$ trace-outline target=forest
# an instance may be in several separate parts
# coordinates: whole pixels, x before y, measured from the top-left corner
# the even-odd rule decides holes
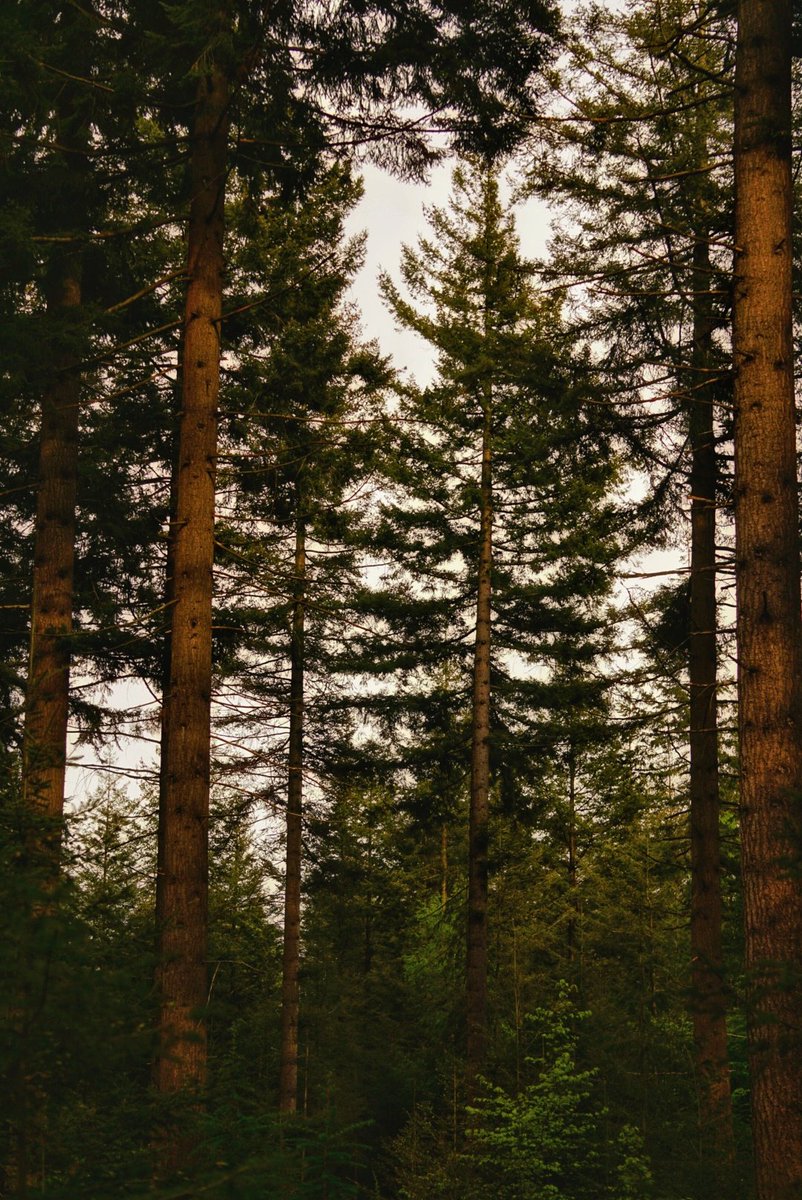
[[[271,0],[5,0],[0,12],[0,1197],[60,1200],[799,1200],[802,1195],[802,642],[795,353],[798,336],[801,9],[790,0]],[[363,202],[365,171],[415,185],[422,232],[365,282],[370,225],[393,230],[398,214]],[[388,313],[409,355],[367,334],[368,306]],[[548,249],[525,253],[533,203],[549,215]],[[442,202],[426,185],[436,167],[450,172]]]

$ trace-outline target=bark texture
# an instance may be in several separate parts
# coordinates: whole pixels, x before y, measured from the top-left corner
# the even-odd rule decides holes
[[[480,530],[472,708],[472,748],[469,825],[467,973],[467,1080],[469,1096],[484,1062],[487,1040],[488,892],[489,772],[492,563],[492,535],[493,513],[490,400],[485,405],[482,445],[480,500]]]
[[[802,957],[802,899],[799,870],[802,757],[799,545],[791,321],[791,211],[790,0],[739,0],[736,72],[736,247],[734,304],[736,557],[737,575],[742,866],[744,889],[746,962],[749,985],[749,1044],[757,1200],[787,1200],[802,1195],[802,1073],[800,961]]]
[[[282,989],[281,1045],[279,1107],[282,1114],[296,1113],[298,1085],[298,1047],[301,898],[301,879],[303,811],[304,679],[306,554],[303,516],[298,516],[296,534],[292,615],[289,748],[289,769],[286,820],[286,857]]]
[[[727,995],[723,973],[719,764],[717,687],[716,515],[717,467],[712,386],[713,321],[710,290],[710,258],[707,238],[700,235],[694,249],[694,308],[690,387],[689,431],[691,451],[691,558],[689,646],[690,742],[691,950],[691,1008],[698,1080],[702,1152],[722,1165],[731,1162],[734,1150],[726,1019]]]
[[[79,326],[83,301],[83,256],[78,238],[53,247],[47,269],[45,292],[50,341],[45,351],[50,368],[42,395],[29,654],[24,723],[22,785],[24,803],[39,817],[35,842],[50,860],[49,868],[58,871],[65,782],[73,596],[81,391]],[[68,227],[84,228],[89,197],[88,130],[80,87],[67,84],[60,90],[54,106],[53,140],[57,143],[56,160],[62,173],[63,217]],[[71,36],[77,36],[71,24],[79,19],[66,11],[59,14]]]
[[[199,82],[190,147],[191,203],[188,230],[188,284],[183,335],[181,396],[172,563],[169,681],[163,704],[163,781],[160,803],[157,903],[160,1012],[160,1043],[155,1075],[158,1090],[166,1094],[202,1089],[206,1072],[206,1036],[203,1012],[207,997],[207,902],[213,556],[218,403],[223,276],[224,201],[229,117],[229,86],[225,74],[214,66]],[[183,1150],[175,1144],[172,1167],[180,1168]]]
[[[35,534],[29,663],[26,697],[23,763],[23,796],[25,803],[40,814],[44,824],[42,841],[57,867],[64,799],[70,664],[69,638],[72,628],[80,395],[79,358],[73,349],[66,347],[56,353],[50,385],[43,396]],[[47,305],[49,318],[63,325],[67,336],[82,303],[80,254],[67,252],[52,266]]]

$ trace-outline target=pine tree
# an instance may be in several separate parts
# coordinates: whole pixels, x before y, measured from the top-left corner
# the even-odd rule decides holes
[[[156,1078],[163,1093],[203,1088],[205,1058],[202,1013],[205,993],[205,932],[211,681],[211,630],[217,416],[223,310],[225,186],[232,159],[228,140],[234,103],[238,103],[238,145],[259,146],[259,156],[278,141],[291,174],[314,162],[325,135],[339,125],[347,141],[367,135],[426,156],[423,143],[396,114],[395,106],[416,101],[447,112],[446,123],[467,141],[479,124],[478,138],[498,144],[520,132],[519,106],[530,97],[532,76],[542,62],[554,22],[554,10],[538,2],[515,4],[501,23],[493,6],[478,0],[466,11],[433,13],[418,4],[388,22],[372,6],[342,6],[322,20],[317,8],[278,7],[265,24],[249,10],[224,10],[214,16],[177,6],[167,14],[169,30],[184,62],[174,77],[182,88],[194,87],[188,129],[189,214],[187,228],[188,283],[181,355],[182,387],[173,532],[169,688],[165,693],[158,915],[159,927],[162,1048]],[[475,50],[471,86],[455,68],[455,54]],[[521,33],[521,43],[510,53],[509,23]],[[483,19],[483,37],[476,40],[472,19]],[[267,165],[252,155],[256,176]],[[185,1153],[178,1149],[173,1166],[178,1167]]]
[[[562,344],[557,305],[535,296],[531,269],[520,256],[511,218],[501,207],[496,174],[479,165],[457,170],[449,210],[430,209],[431,236],[403,252],[402,274],[413,301],[407,301],[386,277],[383,288],[397,320],[429,341],[438,351],[436,380],[428,389],[406,388],[401,396],[398,457],[391,461],[391,472],[404,500],[383,505],[377,529],[378,544],[390,548],[399,577],[409,580],[397,601],[397,629],[407,635],[399,659],[375,660],[379,669],[414,663],[415,687],[426,690],[425,675],[437,661],[454,661],[472,675],[467,982],[467,1065],[469,1086],[473,1086],[486,1052],[487,1004],[489,810],[492,778],[514,804],[516,775],[532,768],[523,746],[539,744],[535,729],[556,699],[547,682],[553,666],[569,654],[590,665],[599,651],[600,603],[616,551],[606,496],[614,471],[605,433],[583,402],[587,393],[581,363],[568,357]],[[386,605],[380,615],[391,623],[393,610]]]
[[[80,364],[86,333],[82,276],[85,240],[97,204],[88,154],[95,103],[87,79],[89,61],[98,50],[92,15],[57,5],[59,21],[24,27],[17,12],[8,14],[11,77],[19,82],[18,92],[3,96],[10,137],[4,174],[10,208],[4,247],[11,270],[13,303],[23,301],[25,284],[42,307],[39,336],[49,343],[35,386],[40,415],[29,658],[25,695],[22,789],[27,806],[40,817],[38,848],[57,871],[63,812],[69,682],[69,640],[72,628],[75,525],[79,426],[83,392]],[[48,150],[36,166],[28,155],[37,135],[47,140]],[[30,237],[34,231],[49,249],[35,261]],[[38,70],[24,60],[45,61]],[[57,211],[53,203],[53,189],[59,192]],[[73,69],[72,78],[64,69],[68,61]],[[23,195],[21,180],[30,191]]]
[[[154,280],[170,280],[171,232],[153,228],[131,142],[129,102],[125,92],[128,66],[113,26],[88,9],[10,5],[3,15],[7,57],[1,103],[8,132],[2,163],[4,214],[1,240],[4,343],[2,382],[3,435],[0,462],[5,500],[2,517],[3,571],[3,741],[12,745],[25,741],[27,795],[54,837],[51,859],[58,859],[67,717],[87,740],[98,739],[113,719],[124,727],[125,714],[113,718],[91,683],[105,685],[126,672],[150,675],[152,652],[144,615],[155,607],[153,572],[161,515],[154,465],[163,457],[158,349],[151,358],[145,332],[164,322],[164,303]],[[67,274],[73,303],[63,306]],[[73,667],[80,684],[70,690],[69,675]],[[33,601],[30,638],[26,610]]]
[[[79,706],[70,695],[70,666],[82,608],[104,608],[87,601],[87,578],[95,588],[107,582],[106,563],[77,563],[76,544],[83,535],[88,560],[104,539],[91,536],[91,482],[98,420],[89,415],[89,395],[105,390],[91,366],[91,353],[102,336],[98,314],[106,256],[98,252],[97,235],[116,199],[115,161],[96,165],[118,116],[113,92],[98,78],[109,64],[109,36],[92,9],[56,4],[25,12],[15,5],[4,15],[8,72],[1,99],[5,130],[2,178],[6,215],[2,239],[4,312],[12,334],[3,359],[4,484],[12,483],[4,519],[20,573],[3,582],[15,589],[18,602],[30,596],[27,673],[9,672],[11,688],[25,690],[19,805],[10,801],[8,813],[19,818],[17,854],[11,858],[19,887],[28,899],[27,915],[16,913],[24,930],[14,1001],[21,1053],[14,1088],[14,1187],[22,1194],[39,1176],[44,1140],[46,1092],[59,1087],[59,1056],[37,1069],[26,1057],[37,1053],[37,985],[47,978],[47,943],[59,940],[62,892],[56,880],[61,867],[68,717]],[[10,631],[10,665],[18,659],[20,626]],[[18,534],[33,517],[30,551]],[[117,615],[119,591],[107,607]],[[13,716],[9,740],[16,739]],[[29,569],[33,582],[20,577]]]
[[[262,727],[266,703],[280,715],[273,757],[287,758],[286,851],[280,1111],[295,1113],[297,1098],[301,893],[304,775],[310,769],[318,779],[326,776],[337,753],[336,687],[326,670],[333,646],[338,646],[359,564],[348,534],[369,480],[377,414],[370,412],[389,374],[375,348],[358,343],[356,315],[343,297],[362,258],[363,238],[345,239],[343,224],[361,189],[341,167],[321,173],[302,202],[273,201],[267,209],[255,207],[246,192],[240,201],[236,235],[242,239],[235,282],[245,301],[253,287],[265,295],[265,302],[242,318],[240,347],[244,362],[225,387],[233,408],[224,407],[233,441],[232,464],[223,479],[235,496],[229,525],[221,527],[219,538],[232,552],[222,559],[231,577],[228,587],[241,597],[243,584],[254,608],[235,598],[227,618],[246,632],[237,652],[241,716],[235,713],[229,724],[248,730],[247,705],[258,708]],[[257,739],[260,754],[265,753],[265,729]]]
[[[802,1186],[802,1060],[800,1056],[800,971],[802,967],[802,902],[798,866],[800,847],[799,795],[802,788],[802,682],[796,445],[791,324],[792,206],[791,157],[791,4],[764,5],[744,0],[738,6],[735,145],[736,207],[733,343],[735,380],[735,506],[742,864],[744,891],[746,965],[749,979],[749,1041],[757,1194],[760,1200],[790,1200]]]
[[[690,574],[681,642],[687,652],[691,878],[690,937],[691,1011],[700,1090],[700,1121],[707,1148],[702,1156],[716,1163],[717,1187],[733,1160],[733,1135],[726,1025],[728,994],[723,974],[719,780],[718,759],[717,579],[722,566],[716,550],[717,510],[727,493],[718,448],[729,426],[729,381],[719,332],[728,325],[729,257],[725,249],[732,222],[729,154],[732,50],[727,18],[708,6],[682,2],[669,5],[635,4],[598,22],[590,18],[576,45],[571,90],[576,106],[553,129],[551,167],[532,174],[533,187],[564,193],[579,224],[556,238],[558,278],[588,284],[578,326],[604,343],[601,365],[632,461],[650,474],[652,487],[643,510],[647,537],[689,518]]]
[[[163,785],[160,804],[157,920],[160,940],[161,1047],[156,1074],[158,1090],[168,1094],[188,1087],[201,1088],[205,1081],[205,1027],[200,1017],[207,991],[206,937],[211,678],[211,616],[218,394],[221,341],[224,209],[231,85],[221,65],[213,61],[198,81],[190,140],[189,168],[191,199],[187,239],[187,287],[181,353],[181,412],[178,438],[175,518],[171,543],[172,569],[169,687],[164,697]]]

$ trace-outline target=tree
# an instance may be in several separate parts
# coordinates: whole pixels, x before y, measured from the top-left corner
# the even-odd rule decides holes
[[[212,651],[211,619],[217,425],[224,261],[223,252],[225,187],[230,113],[230,82],[220,63],[213,62],[198,80],[190,144],[190,208],[187,237],[187,286],[181,354],[181,411],[178,439],[175,515],[171,544],[172,568],[169,687],[164,697],[163,776],[160,805],[157,905],[161,1045],[156,1074],[158,1090],[168,1094],[186,1088],[202,1088],[205,1080],[205,1027],[200,1015],[207,993],[207,958],[209,741]]]
[[[301,202],[272,197],[266,208],[245,193],[231,218],[240,244],[234,283],[245,301],[253,288],[266,295],[263,304],[241,318],[239,344],[242,363],[225,385],[231,404],[232,463],[223,480],[236,496],[230,525],[221,526],[222,560],[234,581],[227,620],[244,631],[234,668],[241,708],[228,723],[249,733],[248,703],[259,713],[259,731],[254,739],[263,754],[266,744],[265,705],[277,713],[278,730],[272,755],[286,762],[286,858],[279,1108],[284,1114],[296,1112],[297,1088],[304,776],[328,777],[340,737],[335,688],[328,670],[332,647],[341,644],[350,594],[355,589],[360,563],[348,536],[368,487],[376,435],[375,402],[388,378],[388,368],[374,347],[358,342],[356,312],[345,303],[345,292],[361,262],[364,238],[345,238],[343,224],[362,189],[342,167],[321,172]]]
[[[57,28],[35,24],[33,31],[16,28],[10,18],[12,72],[23,84],[14,95],[3,98],[12,133],[6,177],[13,216],[5,237],[13,275],[34,275],[38,301],[44,304],[40,335],[49,341],[48,368],[39,371],[36,387],[40,416],[29,655],[25,703],[22,786],[25,802],[40,821],[33,846],[58,871],[63,810],[69,686],[69,639],[72,628],[75,525],[79,425],[82,400],[80,364],[86,331],[82,287],[84,241],[96,202],[88,153],[94,102],[82,78],[88,60],[97,50],[91,16],[60,6]],[[27,146],[38,133],[50,143],[43,160],[33,169],[31,162],[20,163],[19,145]],[[49,246],[36,264],[23,251],[30,248],[31,225]],[[31,82],[21,60],[33,51],[34,58],[50,60]],[[49,190],[57,187],[61,195],[60,211],[54,213]],[[18,190],[21,173],[34,194],[24,199]],[[59,65],[69,61],[76,71],[71,79]]]
[[[324,137],[338,123],[403,147],[407,122],[397,118],[393,105],[420,102],[446,110],[446,121],[466,141],[473,135],[497,145],[521,129],[515,109],[530,96],[532,77],[542,61],[554,23],[554,10],[536,0],[514,5],[500,22],[494,5],[479,1],[436,16],[420,5],[386,22],[371,5],[342,6],[322,22],[315,5],[299,10],[281,6],[268,29],[250,12],[223,11],[210,18],[176,6],[167,17],[186,63],[179,85],[194,84],[188,143],[190,202],[187,230],[188,283],[181,355],[181,396],[173,534],[169,688],[164,699],[164,754],[158,904],[162,1047],[155,1076],[161,1091],[203,1088],[205,1055],[202,1013],[206,988],[205,950],[215,466],[223,302],[225,185],[230,164],[229,133],[234,97],[244,102],[239,125],[261,147],[287,137],[285,151],[291,172],[313,161]],[[455,57],[471,47],[476,52],[470,87],[455,69]],[[522,34],[520,46],[510,53],[509,22]],[[483,37],[476,40],[473,21],[482,18]],[[413,136],[406,141],[421,154],[422,142]],[[311,152],[303,164],[299,149]],[[178,1151],[173,1166],[186,1156]]]
[[[716,1162],[717,1187],[733,1162],[733,1134],[726,1022],[728,991],[723,972],[718,725],[718,642],[717,581],[724,565],[715,545],[726,529],[716,513],[728,495],[718,445],[728,437],[730,383],[721,335],[729,320],[729,257],[724,250],[732,225],[730,158],[732,46],[727,18],[710,5],[681,2],[669,5],[635,4],[601,21],[592,16],[577,41],[571,73],[571,106],[551,127],[551,166],[531,174],[533,188],[565,194],[577,225],[558,234],[554,270],[560,281],[592,284],[574,310],[578,327],[604,344],[599,363],[631,462],[649,473],[653,485],[641,510],[647,539],[678,520],[689,525],[690,573],[673,598],[683,674],[687,669],[691,872],[690,937],[690,1006],[700,1090],[700,1123],[707,1147],[702,1157]]]
[[[136,355],[119,348],[152,312],[149,287],[142,288],[142,277],[165,252],[165,238],[128,236],[140,213],[138,197],[131,195],[130,147],[120,140],[126,110],[116,89],[103,80],[118,52],[111,30],[91,11],[56,5],[32,15],[13,5],[4,16],[9,82],[0,99],[8,132],[1,171],[6,213],[2,231],[3,315],[9,335],[3,362],[3,541],[9,556],[4,585],[4,689],[12,710],[5,718],[3,740],[16,742],[16,694],[25,691],[22,787],[29,808],[42,825],[52,869],[58,867],[68,717],[77,718],[84,734],[100,721],[101,707],[69,687],[71,664],[76,662],[85,688],[87,670],[107,679],[125,665],[147,672],[146,641],[118,627],[135,623],[151,605],[152,542],[160,521],[156,505],[132,505],[133,494],[143,495],[141,462],[153,454],[152,385],[137,375]],[[140,393],[134,405],[130,399],[132,376]],[[27,644],[27,672],[21,665],[23,639]],[[26,600],[30,600],[30,631],[26,627]]]
[[[635,1128],[627,1125],[619,1134],[614,1152],[602,1127],[606,1113],[594,1096],[595,1071],[579,1068],[577,1024],[591,1014],[576,1010],[569,986],[562,981],[549,1009],[537,1009],[530,1016],[531,1031],[538,1053],[527,1060],[527,1074],[533,1077],[513,1096],[498,1086],[489,1090],[469,1112],[471,1116],[470,1144],[484,1179],[493,1187],[496,1194],[505,1200],[577,1200],[608,1194],[618,1200],[641,1200],[651,1192],[651,1172],[642,1150],[642,1139]],[[603,1191],[601,1179],[614,1173],[617,1179]]]
[[[16,1141],[13,1187],[22,1195],[38,1176],[46,1089],[53,1086],[53,1065],[38,1069],[25,1059],[37,1021],[36,988],[46,973],[48,943],[58,939],[65,777],[69,713],[78,707],[70,693],[70,671],[78,615],[86,597],[85,580],[103,581],[106,564],[82,570],[75,552],[81,534],[94,550],[104,540],[90,536],[92,454],[84,455],[88,442],[97,453],[97,419],[88,415],[88,392],[99,381],[87,360],[101,333],[96,313],[103,293],[105,256],[97,254],[96,233],[114,206],[116,158],[98,170],[95,154],[101,144],[107,152],[109,133],[119,115],[112,91],[91,77],[108,66],[109,39],[90,5],[79,10],[59,3],[26,12],[16,4],[3,16],[9,67],[2,94],[4,137],[2,183],[7,212],[2,237],[4,315],[11,317],[15,346],[3,359],[4,489],[13,480],[4,516],[6,544],[12,544],[21,573],[14,580],[18,610],[31,598],[19,787],[22,802],[9,801],[9,813],[19,818],[17,854],[10,858],[28,903],[27,928],[22,938],[14,1002],[20,1044],[15,1112],[11,1115]],[[11,631],[10,667],[17,656],[20,625]],[[9,671],[11,690],[22,684],[23,673]],[[33,515],[33,538],[19,537]],[[33,581],[20,577],[28,568]]]
[[[606,494],[615,473],[603,430],[583,403],[586,383],[580,362],[563,356],[557,305],[536,297],[528,264],[520,257],[511,218],[501,205],[496,174],[479,164],[457,170],[449,210],[432,209],[428,214],[433,236],[404,251],[401,271],[408,290],[425,307],[416,309],[385,277],[383,289],[398,320],[430,342],[438,351],[436,382],[426,390],[408,387],[402,395],[400,453],[390,466],[405,499],[383,506],[377,534],[409,581],[400,609],[400,627],[417,630],[418,670],[432,653],[470,667],[471,758],[469,824],[467,987],[467,1074],[471,1088],[486,1056],[487,1012],[489,809],[492,777],[497,778],[508,803],[515,803],[515,775],[532,767],[520,744],[550,752],[533,731],[553,700],[546,678],[565,654],[590,664],[599,650],[600,600],[607,590],[607,569],[616,552]],[[528,663],[540,678],[527,677],[514,663]],[[408,639],[402,656],[411,657]]]
[[[802,969],[802,900],[798,865],[802,831],[799,805],[802,792],[802,669],[795,419],[791,317],[791,4],[783,1],[770,5],[742,0],[738,7],[735,144],[736,204],[733,342],[735,381],[735,511],[742,860],[747,971],[749,979],[749,1040],[757,1193],[760,1200],[790,1200],[802,1187],[802,1060],[800,1044]]]

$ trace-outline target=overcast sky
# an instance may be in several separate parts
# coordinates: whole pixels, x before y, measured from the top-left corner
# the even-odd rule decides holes
[[[353,289],[353,296],[361,311],[363,328],[367,336],[378,340],[381,351],[392,356],[397,368],[409,371],[419,383],[425,383],[430,372],[431,356],[425,343],[415,334],[397,329],[378,292],[377,280],[380,270],[386,270],[395,281],[400,283],[399,264],[402,244],[414,245],[428,227],[422,210],[425,205],[445,206],[448,200],[454,162],[443,164],[433,171],[429,183],[401,181],[385,171],[368,164],[364,169],[365,196],[349,221],[349,233],[366,230],[368,235],[366,263]],[[523,253],[531,257],[542,255],[546,249],[550,218],[547,207],[538,201],[530,201],[518,209],[516,215]]]

